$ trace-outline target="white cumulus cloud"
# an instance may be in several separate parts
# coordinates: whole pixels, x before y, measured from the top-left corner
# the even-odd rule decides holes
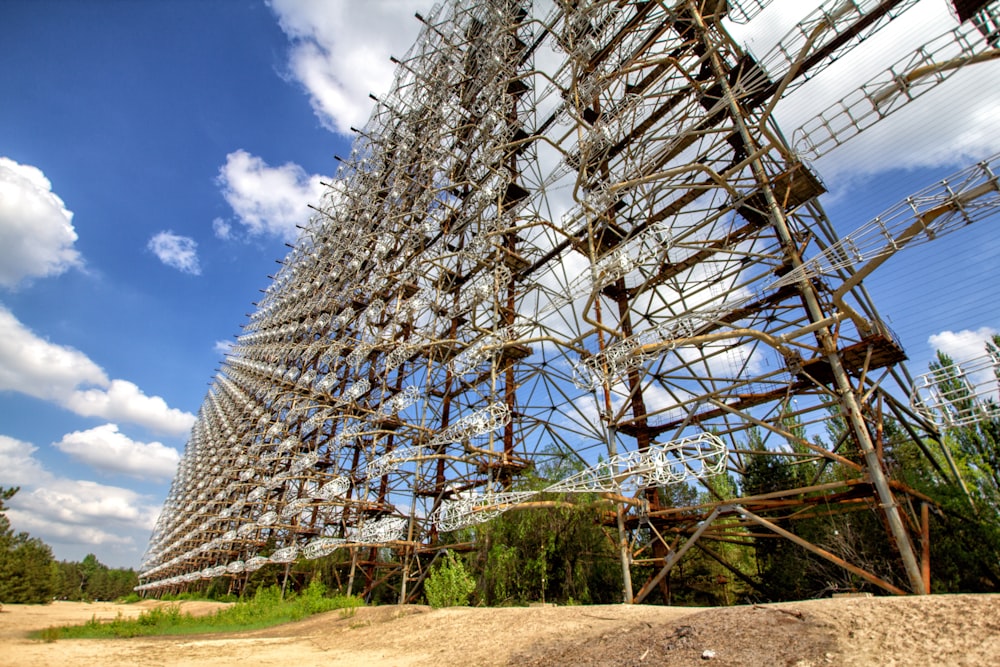
[[[213,347],[214,351],[222,355],[226,355],[230,353],[234,345],[233,341],[227,340],[220,340],[215,343]]]
[[[174,234],[172,231],[161,231],[152,237],[147,244],[147,248],[154,253],[161,262],[170,267],[192,275],[201,275],[201,269],[197,253],[197,243],[192,238]]]
[[[91,416],[145,425],[159,432],[175,434],[185,434],[193,425],[193,416],[180,410],[169,407],[164,399],[158,396],[147,396],[133,383],[126,380],[116,379],[111,381],[107,387],[74,391],[64,403],[65,407],[82,416]]]
[[[44,483],[50,475],[32,455],[37,449],[34,445],[5,435],[0,435],[0,486],[18,486],[27,482]]]
[[[0,286],[12,288],[29,278],[58,275],[73,267],[82,266],[80,253],[73,247],[77,237],[72,221],[73,213],[65,208],[64,202],[51,190],[51,183],[37,167],[22,165],[6,157],[0,157]]]
[[[80,415],[142,425],[158,432],[179,435],[185,435],[194,424],[195,415],[169,407],[162,397],[145,395],[134,383],[120,379],[109,379],[103,369],[80,351],[45,340],[23,325],[9,310],[0,305],[0,390],[13,391],[56,403]]]
[[[289,56],[289,73],[307,90],[314,111],[324,126],[333,131],[347,135],[351,126],[360,128],[367,122],[372,106],[369,93],[381,95],[388,91],[392,83],[394,66],[389,59],[390,54],[402,57],[414,42],[422,25],[414,16],[414,11],[427,12],[433,3],[427,0],[383,0],[360,3],[332,3],[321,0],[271,0],[269,4],[279,19],[279,25],[292,41]]]
[[[62,439],[54,444],[56,448],[74,458],[102,471],[122,474],[141,479],[168,480],[174,476],[181,454],[176,450],[159,442],[142,443],[131,439],[119,431],[117,424],[109,423],[84,431],[77,431],[64,435]]]
[[[22,500],[22,493],[11,501],[11,508],[7,513],[16,530],[28,532],[31,536],[41,538],[47,545],[60,544],[79,545],[88,553],[93,552],[97,546],[112,545],[133,546],[137,543],[135,537],[113,533],[93,525],[81,525],[77,522],[70,521],[54,520],[31,508],[19,509],[29,503],[33,505],[41,501],[43,509],[51,511],[51,503],[64,499],[68,500],[73,498],[64,494],[55,495],[41,491],[29,494]],[[105,555],[98,559],[105,564],[108,560]]]
[[[48,543],[77,547],[81,555],[96,546],[133,546],[153,528],[159,509],[149,497],[128,489],[57,476],[48,471],[34,455],[37,449],[33,444],[0,434],[0,486],[21,486],[21,491],[10,500],[7,515],[16,531],[26,531]]]
[[[930,336],[928,341],[933,348],[949,356],[961,369],[962,374],[975,393],[984,398],[989,397],[996,399],[997,393],[997,380],[992,364],[983,364],[982,361],[987,354],[986,343],[1000,332],[992,327],[985,326],[974,330],[963,330],[956,332],[946,330]],[[975,363],[966,363],[975,360]]]
[[[232,208],[240,223],[244,225],[251,235],[266,235],[279,237],[289,242],[296,240],[298,233],[297,225],[304,225],[310,218],[309,204],[317,204],[323,191],[320,175],[309,175],[298,165],[290,163],[277,167],[268,166],[260,157],[251,155],[245,151],[239,150],[228,155],[226,163],[220,170],[218,181],[222,188],[223,196]],[[216,235],[221,229],[216,224]]]
[[[0,390],[10,390],[47,400],[62,401],[68,398],[77,387],[83,385],[108,385],[109,379],[103,370],[83,353],[72,348],[54,344],[37,336],[23,325],[9,310],[0,305]]]
[[[967,329],[956,332],[946,330],[930,336],[928,340],[933,349],[940,351],[952,358],[956,363],[980,357],[986,354],[986,342],[1000,332],[992,327],[985,326],[974,330]]]

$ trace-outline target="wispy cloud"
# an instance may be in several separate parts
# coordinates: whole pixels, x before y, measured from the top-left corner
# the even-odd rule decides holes
[[[216,237],[222,240],[230,240],[232,237],[232,227],[230,223],[221,218],[215,218],[212,222],[213,232]]]
[[[24,281],[33,278],[58,275],[71,268],[83,266],[81,256],[74,246],[78,237],[72,223],[73,213],[66,209],[63,201],[52,191],[50,182],[38,168],[28,165],[22,165],[6,157],[0,157],[0,286],[14,288]]]
[[[220,170],[218,181],[222,189],[222,194],[233,210],[239,221],[251,235],[264,235],[278,237],[290,242],[296,239],[299,231],[296,225],[304,225],[310,218],[309,204],[317,204],[324,189],[319,175],[309,175],[300,166],[290,163],[277,167],[268,166],[261,158],[240,150],[228,154],[226,163]],[[228,227],[224,229],[227,236],[232,233]],[[216,234],[219,235],[220,227],[216,224]]]
[[[170,267],[192,275],[201,275],[201,269],[197,253],[197,244],[195,240],[189,237],[177,235],[170,231],[161,231],[152,237],[147,244],[147,248],[154,253],[161,262]]]
[[[53,402],[80,415],[142,425],[157,432],[179,435],[185,435],[195,423],[194,415],[169,407],[164,399],[158,396],[148,396],[133,383],[122,379],[110,379],[102,368],[83,353],[72,348],[52,343],[38,336],[19,321],[9,310],[0,305],[0,390],[13,391]]]

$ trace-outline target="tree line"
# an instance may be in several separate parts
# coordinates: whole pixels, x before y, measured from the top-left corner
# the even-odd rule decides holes
[[[43,604],[57,599],[79,601],[112,600],[134,595],[133,589],[138,583],[138,575],[133,569],[111,568],[99,562],[95,555],[89,553],[81,562],[55,561],[51,548],[40,539],[23,532],[14,532],[6,515],[6,502],[19,491],[18,487],[0,488],[0,603]]]

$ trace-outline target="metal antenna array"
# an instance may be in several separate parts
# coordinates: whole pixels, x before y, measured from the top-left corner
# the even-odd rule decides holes
[[[957,363],[950,368],[939,368],[918,377],[911,392],[911,402],[915,409],[924,411],[929,419],[937,421],[944,427],[958,427],[971,425],[983,421],[1000,419],[1000,350],[990,343],[985,355]]]
[[[440,4],[425,17],[419,39],[398,64],[394,87],[377,105],[211,386],[142,565],[142,591],[178,591],[196,580],[229,576],[237,587],[248,571],[343,552],[351,589],[367,591],[386,581],[407,600],[407,588],[451,535],[547,493],[599,493],[615,502],[626,600],[642,601],[690,546],[767,532],[788,538],[892,592],[928,590],[911,538],[913,498],[888,476],[881,454],[878,423],[889,413],[923,447],[922,431],[936,433],[933,421],[905,401],[911,390],[898,366],[905,357],[860,286],[860,278],[903,246],[996,212],[996,161],[979,164],[928,199],[912,200],[841,241],[816,201],[824,186],[783,139],[771,114],[778,100],[915,4],[916,0],[830,0],[807,16],[760,59],[736,46],[722,20],[748,21],[768,3],[695,0],[671,2],[464,0]],[[997,3],[966,3],[950,41],[860,92],[875,108],[867,113],[850,100],[796,137],[814,154],[830,150],[956,67],[995,56]],[[795,457],[841,466],[843,480],[685,508],[670,505],[663,490],[673,484],[695,484],[726,469],[738,473],[776,443],[797,442]],[[903,589],[790,533],[760,513],[782,509],[784,526],[820,506],[833,513],[878,507],[898,552]],[[584,470],[537,492],[517,485],[523,473],[536,464],[569,457]],[[789,420],[806,430],[821,427],[837,414],[847,430],[829,450],[797,435]],[[658,571],[633,594],[630,565],[656,563]]]

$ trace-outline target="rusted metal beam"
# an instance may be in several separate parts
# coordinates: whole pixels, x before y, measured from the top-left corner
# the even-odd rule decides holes
[[[850,563],[836,555],[811,543],[797,535],[741,507],[736,510],[740,515],[813,553],[853,573],[871,583],[895,595],[906,595],[907,592],[857,566]]]
[[[708,518],[701,522],[697,529],[679,549],[666,555],[664,567],[643,586],[632,601],[633,605],[641,603],[648,595],[670,571],[673,567],[698,540],[717,517],[722,513],[732,511],[730,506],[716,506]]]

